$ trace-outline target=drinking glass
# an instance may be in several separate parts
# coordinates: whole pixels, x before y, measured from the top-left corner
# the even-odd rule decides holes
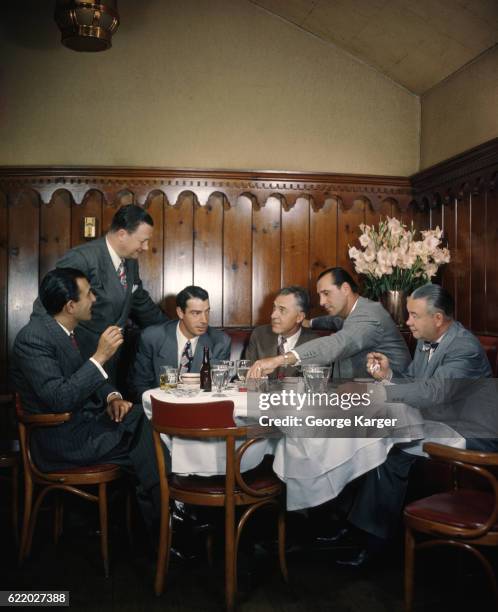
[[[213,394],[213,397],[226,397],[221,391],[227,387],[230,371],[229,366],[223,364],[211,365],[211,378],[212,384],[216,393]]]
[[[232,360],[221,360],[220,359],[219,364],[227,366],[229,370],[229,378],[228,382],[229,382],[235,377],[236,373],[236,362]]]
[[[302,365],[303,376],[305,383],[305,387],[307,391],[321,393],[326,392],[329,377],[331,370],[331,366],[324,366],[313,364]]]
[[[252,361],[247,359],[242,359],[237,361],[237,375],[240,381],[244,384],[246,380],[247,373],[250,368],[252,364]]]
[[[177,387],[178,379],[178,372],[176,368],[172,366],[164,365],[160,367],[160,371],[159,382],[161,390],[166,391],[173,389]]]

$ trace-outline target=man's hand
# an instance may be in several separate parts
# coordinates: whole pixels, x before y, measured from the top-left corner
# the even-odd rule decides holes
[[[377,380],[382,380],[388,378],[391,372],[389,360],[384,354],[376,352],[372,352],[367,355],[367,371]]]
[[[247,379],[254,378],[260,378],[272,372],[277,368],[284,365],[284,360],[283,356],[278,356],[274,357],[268,358],[256,361],[249,370],[247,375]]]
[[[112,421],[117,422],[117,423],[122,422],[127,413],[131,410],[133,404],[131,402],[121,399],[112,399],[108,404],[107,408],[107,412]]]
[[[102,365],[112,357],[123,342],[123,335],[121,329],[116,326],[109,326],[100,336],[96,352],[92,358]]]

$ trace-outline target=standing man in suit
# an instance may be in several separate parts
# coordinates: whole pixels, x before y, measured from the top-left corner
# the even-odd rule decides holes
[[[375,394],[377,402],[401,402],[419,409],[426,420],[444,422],[466,439],[468,449],[498,451],[498,431],[495,387],[490,366],[485,353],[477,338],[453,318],[454,306],[453,298],[444,288],[435,284],[427,284],[415,290],[407,301],[408,315],[407,326],[418,341],[413,360],[405,370],[394,375],[389,357],[379,351],[368,354],[367,368],[378,381],[385,381],[384,385],[376,385]],[[348,522],[366,535],[366,547],[355,556],[337,561],[340,565],[363,566],[374,553],[380,552],[398,527],[407,487],[409,469],[416,457],[394,447],[383,464],[360,479],[355,490],[346,488],[339,500]]]
[[[259,326],[252,332],[246,352],[245,357],[253,361],[284,354],[307,341],[315,339],[319,336],[310,330],[303,328],[302,323],[309,308],[309,296],[306,290],[298,286],[290,286],[281,289],[274,300],[270,324]],[[280,376],[296,376],[296,367],[289,366],[285,368],[280,368],[273,374]]]
[[[197,286],[187,286],[176,297],[176,311],[179,319],[149,327],[142,332],[138,350],[131,378],[131,387],[135,397],[139,401],[143,392],[158,385],[161,365],[168,365],[178,368],[183,372],[199,372],[202,364],[204,347],[209,347],[210,359],[223,360],[230,358],[231,342],[229,336],[223,332],[209,326],[210,305],[208,292]]]
[[[410,362],[410,355],[403,337],[390,316],[381,304],[359,296],[357,285],[349,274],[341,268],[330,268],[320,274],[317,281],[317,291],[320,297],[320,304],[332,317],[340,317],[343,321],[342,327],[337,333],[301,344],[285,354],[257,361],[250,369],[248,377],[257,377],[273,371],[278,367],[293,365],[299,363],[313,363],[325,365],[334,363],[334,378],[364,377],[368,375],[366,368],[367,353],[378,350],[388,355],[395,372],[403,372]]]
[[[108,326],[98,338],[95,350],[88,359],[82,355],[74,333],[80,323],[91,321],[93,307],[96,300],[88,279],[81,271],[70,268],[59,268],[47,273],[40,286],[40,299],[45,312],[32,317],[30,321],[18,334],[14,342],[12,376],[15,388],[19,392],[24,409],[30,413],[72,412],[70,420],[56,427],[40,428],[33,432],[31,449],[36,463],[41,470],[52,470],[103,463],[113,463],[131,468],[138,478],[141,506],[148,526],[159,516],[160,504],[159,481],[150,423],[140,406],[134,406],[123,398],[110,383],[104,365],[112,358],[123,342],[122,334],[118,326]]]
[[[83,320],[76,330],[76,336],[83,358],[87,359],[94,353],[101,335],[106,328],[112,325],[125,329],[129,317],[142,328],[166,321],[167,317],[153,301],[147,291],[143,288],[139,273],[138,259],[141,253],[148,250],[153,230],[153,219],[141,206],[127,205],[122,207],[114,214],[108,233],[103,237],[75,247],[67,252],[55,265],[59,268],[71,268],[81,270],[89,280],[97,301],[93,307],[91,320]],[[106,369],[112,382],[116,385],[119,363],[120,369],[125,367],[121,358],[122,351],[118,350],[106,364]]]

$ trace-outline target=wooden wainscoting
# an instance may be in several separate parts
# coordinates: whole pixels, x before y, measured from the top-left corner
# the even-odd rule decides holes
[[[117,207],[132,202],[145,206],[154,220],[155,230],[150,250],[140,258],[141,276],[153,299],[161,303],[169,315],[174,316],[174,295],[185,286],[193,283],[203,286],[209,291],[212,308],[211,323],[216,326],[254,326],[268,321],[274,294],[282,285],[299,284],[309,288],[314,300],[314,313],[318,313],[315,291],[316,276],[326,267],[340,265],[352,270],[346,248],[357,240],[360,222],[377,223],[381,216],[394,215],[423,229],[429,226],[429,214],[413,205],[409,180],[404,178],[356,175],[206,171],[115,168],[5,168],[0,168],[0,383],[6,385],[7,356],[17,332],[28,321],[41,278],[67,249],[83,242],[82,231],[83,217],[96,217],[98,236],[105,232]]]
[[[452,262],[445,268],[443,283],[456,298],[456,318],[464,325],[479,334],[498,334],[498,137],[415,175],[411,178],[414,189],[414,196],[420,206],[429,207],[432,227],[438,225],[443,228],[452,256]]]

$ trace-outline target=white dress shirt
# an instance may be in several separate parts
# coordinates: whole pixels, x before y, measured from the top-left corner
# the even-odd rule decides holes
[[[113,264],[116,271],[117,272],[123,258],[120,257],[113,248],[109,242],[107,236],[106,237],[106,245],[110,255]]]

